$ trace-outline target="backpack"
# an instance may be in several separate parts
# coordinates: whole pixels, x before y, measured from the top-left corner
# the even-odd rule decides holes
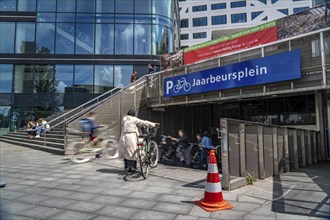
[[[86,118],[82,118],[81,120],[80,118],[80,127],[84,137],[88,137],[92,135],[92,123],[90,119]]]

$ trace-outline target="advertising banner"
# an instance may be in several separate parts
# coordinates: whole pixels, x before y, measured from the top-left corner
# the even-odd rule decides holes
[[[184,49],[184,64],[188,64],[222,55],[228,53],[261,45],[279,40],[288,38],[306,33],[328,27],[330,26],[330,3],[326,3],[326,4],[288,16],[248,29],[236,33],[203,43]]]
[[[201,44],[184,49],[184,64],[188,64],[207,59],[235,51],[249,48],[263,44],[269,43],[277,40],[276,20],[268,23],[249,29],[214,40]]]
[[[187,95],[195,93],[200,93],[240,87],[258,85],[268,83],[297,79],[301,79],[301,72],[300,49],[288,52],[282,53],[262,58],[255,59],[238,63],[210,69],[164,79],[164,96],[174,96]]]

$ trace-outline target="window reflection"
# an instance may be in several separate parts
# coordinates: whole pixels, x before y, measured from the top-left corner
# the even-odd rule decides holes
[[[74,86],[74,93],[93,93],[93,66],[91,65],[76,65],[75,67]]]
[[[94,11],[94,7],[95,5],[94,0],[78,0],[77,3],[77,12],[88,12],[93,13]]]
[[[131,0],[116,0],[115,3],[115,12],[118,13],[133,13],[133,1]]]
[[[0,30],[1,28],[0,37],[1,41],[0,42],[0,52],[3,53],[14,53],[14,45],[15,23],[13,22],[0,22]]]
[[[57,3],[57,11],[62,12],[74,12],[75,10],[75,0],[58,0]]]
[[[158,26],[154,26],[153,30],[153,53],[155,50],[156,54],[163,54],[168,53],[169,50],[168,45],[168,39],[169,33],[168,35],[168,30],[166,27]]]
[[[96,30],[95,49],[95,53],[98,54],[113,54],[114,50],[114,25],[112,24],[96,24]]]
[[[52,54],[54,53],[55,33],[55,24],[53,23],[38,23],[37,26],[36,42],[37,46],[37,53],[41,53]]]
[[[55,22],[55,13],[38,13],[37,16],[37,21],[40,22]]]
[[[150,14],[151,12],[151,2],[153,1],[149,0],[137,0],[139,1],[135,1],[135,13],[139,13]]]
[[[56,45],[55,50],[56,54],[74,54],[74,44],[75,28],[75,24],[73,23],[57,23],[56,36]]]
[[[33,66],[31,65],[15,65],[14,70],[14,93],[33,93],[33,85],[34,87],[33,78]]]
[[[12,91],[12,87],[13,69],[13,65],[9,64],[0,64],[0,93],[11,93]]]
[[[96,5],[96,12],[99,13],[113,13],[114,11],[114,0],[97,0]]]
[[[77,23],[76,26],[76,54],[90,54],[94,53],[94,24],[81,24]]]
[[[160,0],[154,0],[152,10],[153,14],[163,15],[164,16],[171,17],[172,0],[164,0],[158,1]]]
[[[35,23],[25,22],[17,22],[16,31],[16,46],[15,44],[16,49],[16,53],[34,53],[35,49]]]
[[[57,22],[75,22],[75,14],[73,13],[57,13]]]
[[[16,0],[1,0],[0,3],[0,10],[3,11],[16,11]]]
[[[116,28],[115,33],[115,53],[118,54],[133,54],[133,24],[125,25],[127,24],[123,25],[116,25],[115,28]]]
[[[35,11],[36,9],[36,0],[18,0],[18,11]]]
[[[152,26],[148,25],[135,24],[134,39],[134,54],[150,54],[151,52],[151,27]]]
[[[57,90],[58,93],[72,93],[73,87],[72,89],[73,83],[73,65],[56,65],[56,72],[55,79],[58,83]]]
[[[55,11],[56,1],[54,0],[39,0],[38,3],[37,7],[38,11],[54,12]]]
[[[112,89],[114,86],[114,81],[113,77],[114,77],[113,65],[95,65],[95,72],[94,77],[95,81],[94,92],[97,93],[103,93],[107,91]]]
[[[117,87],[122,88],[130,84],[130,78],[133,71],[133,66],[131,65],[115,65],[114,68],[114,86]]]

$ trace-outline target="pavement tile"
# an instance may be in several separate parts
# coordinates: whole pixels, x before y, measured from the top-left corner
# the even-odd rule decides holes
[[[261,206],[260,204],[251,203],[243,202],[237,202],[231,201],[227,203],[231,204],[233,206],[233,210],[243,211],[248,212],[250,212]]]
[[[121,218],[126,219],[130,218],[131,219],[135,219],[135,218],[131,216],[135,215],[138,211],[138,209],[125,207],[113,206],[105,206],[105,207],[97,211],[96,213],[100,215],[104,215],[108,216]]]
[[[149,192],[160,193],[167,194],[171,194],[174,190],[173,188],[157,187],[147,187],[147,189],[144,185],[144,191]]]
[[[100,204],[96,203],[86,202],[80,201],[82,202],[77,202],[68,206],[66,209],[74,210],[78,211],[87,212],[92,212],[92,213],[104,207],[106,205],[104,204]]]
[[[200,195],[201,199],[204,193],[204,189],[199,189],[193,188],[189,189],[185,188],[186,189],[181,188],[183,189],[178,189],[173,192],[173,194],[186,196],[190,196],[194,197],[195,196],[199,197]]]
[[[1,213],[5,212],[6,213],[17,214],[22,211],[25,210],[30,209],[34,207],[34,205],[30,204],[23,203],[19,202],[4,202],[6,203],[1,203],[0,212]]]
[[[275,218],[275,214],[271,203],[266,203],[268,204],[265,204],[256,209],[249,213],[252,214],[257,215],[268,216],[274,218]]]
[[[175,203],[188,202],[194,202],[195,200],[194,201],[193,197],[177,195],[171,195],[173,194],[167,195],[168,194],[163,194],[156,198],[158,201],[169,202]]]
[[[72,184],[67,184],[55,183],[58,184],[56,187],[53,188],[59,189],[71,191],[73,190],[74,191],[77,189],[82,187],[83,186]]]
[[[72,204],[78,202],[75,200],[66,199],[60,198],[53,198],[42,202],[42,205],[45,206],[59,208],[64,208]]]
[[[249,214],[244,215],[243,219],[246,220],[264,220],[271,219],[275,219],[277,218],[273,218],[269,216],[263,215],[258,215],[247,213]]]
[[[74,190],[76,191],[88,193],[103,194],[101,193],[105,191],[106,190],[98,187],[92,186],[82,186]]]
[[[116,217],[104,216],[100,216],[100,215],[92,219],[95,220],[121,220],[121,218]]]
[[[27,195],[21,192],[7,191],[4,190],[4,189],[0,189],[0,198],[2,199],[6,199],[11,200],[25,195]]]
[[[30,204],[36,204],[48,199],[50,199],[50,197],[48,196],[43,195],[31,194],[32,195],[28,195],[17,198],[15,200],[22,202],[24,202]]]
[[[104,191],[102,191],[102,194],[107,195],[120,196],[124,196],[131,195],[132,191],[129,190],[117,189],[112,188]]]
[[[51,217],[64,211],[59,209],[54,208],[50,208],[46,207],[37,206],[31,209],[26,210],[19,213],[20,215],[34,218],[39,219],[50,219],[50,217]]]
[[[230,201],[237,201],[238,197],[238,193],[234,192],[226,191],[222,191],[223,197],[225,200]]]
[[[152,208],[152,210],[158,211],[162,211],[167,212],[181,214],[188,214],[190,213],[193,206],[193,204],[175,204],[171,203],[159,202],[157,205]]]
[[[50,218],[48,219],[61,220],[75,220],[73,219],[80,220],[86,220],[93,219],[97,216],[96,215],[88,213],[77,212],[75,211],[69,211],[67,210]]]
[[[329,220],[329,217],[319,217],[309,216],[310,220]]]
[[[245,202],[259,204],[264,204],[264,203],[269,200],[267,200],[256,198],[244,195],[240,195],[239,193],[237,200],[239,202]]]
[[[100,195],[95,198],[89,201],[91,202],[100,203],[110,205],[115,205],[120,203],[124,201],[124,200],[128,198],[126,198],[114,196],[102,195]]]
[[[81,180],[73,179],[69,179],[65,178],[67,179],[61,179],[56,181],[57,183],[68,184],[74,184],[80,181]]]
[[[140,199],[142,200],[143,199],[153,200],[157,198],[157,196],[158,198],[160,194],[155,193],[145,192],[139,191],[141,192],[133,192],[130,194],[129,195],[130,197]]]
[[[39,181],[38,181],[29,180],[25,181],[19,183],[23,185],[33,186],[41,182]]]
[[[49,182],[54,181],[60,180],[59,179],[61,178],[47,176],[45,177],[43,177],[38,180],[43,181]]]
[[[293,220],[297,219],[302,220],[309,220],[310,218],[306,215],[289,214],[282,213],[275,213],[276,219],[279,220]]]
[[[210,218],[209,217],[211,213],[206,211],[197,205],[196,205],[191,209],[191,213],[190,211],[189,216],[194,216],[206,218]]]
[[[216,211],[211,213],[210,218],[221,219],[242,219],[246,212],[234,210],[222,210],[220,211]]]
[[[134,199],[126,198],[120,205],[127,207],[135,208],[146,209],[148,210],[155,206],[157,203],[156,201],[144,200],[138,199]]]
[[[179,215],[174,219],[177,220],[198,220],[199,218],[197,216],[183,215]]]
[[[7,220],[32,220],[35,218],[32,218],[24,216],[17,215],[9,213],[0,213],[0,219]]]
[[[28,194],[42,194],[48,191],[49,189],[39,187],[31,186],[33,187],[29,187],[22,189],[24,190],[20,190],[20,191],[25,193]]]
[[[175,219],[177,216],[177,214],[162,212],[147,210],[140,210],[138,213],[131,217],[131,219],[149,220],[168,220]]]
[[[55,188],[59,186],[60,184],[61,186],[61,183],[53,182],[42,182],[34,186],[46,188]]]
[[[89,201],[93,199],[98,196],[97,194],[85,193],[79,192],[75,192],[65,196],[65,198],[77,200]]]

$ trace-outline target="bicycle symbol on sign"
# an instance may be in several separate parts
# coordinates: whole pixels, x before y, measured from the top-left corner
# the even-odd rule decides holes
[[[186,78],[182,77],[182,79],[177,81],[177,84],[174,86],[173,90],[176,94],[177,93],[183,88],[185,92],[187,92],[191,90],[191,84],[188,82],[187,82]]]

